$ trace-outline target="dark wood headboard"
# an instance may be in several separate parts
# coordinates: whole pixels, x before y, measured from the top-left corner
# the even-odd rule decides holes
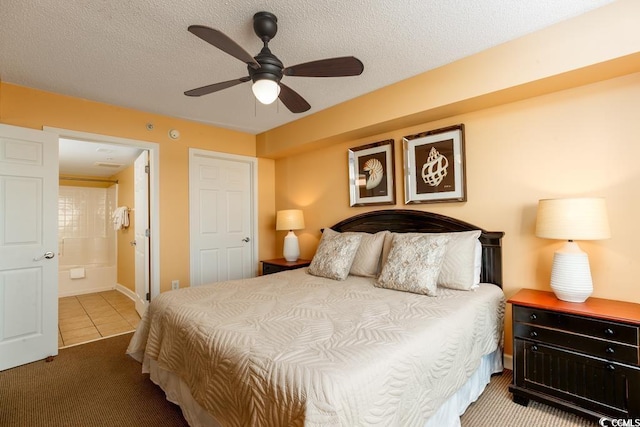
[[[354,231],[373,233],[385,230],[402,233],[408,232],[433,233],[481,230],[481,235],[479,239],[482,245],[482,261],[481,282],[495,284],[502,287],[502,259],[501,240],[504,235],[504,232],[491,232],[465,222],[449,217],[429,212],[414,210],[380,210],[368,212],[345,219],[330,227],[337,232]]]

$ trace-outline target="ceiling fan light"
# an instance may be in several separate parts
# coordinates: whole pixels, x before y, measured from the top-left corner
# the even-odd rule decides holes
[[[267,105],[272,103],[278,98],[280,91],[280,86],[276,81],[268,79],[262,79],[254,82],[252,86],[252,90],[255,96],[258,100],[260,102]]]

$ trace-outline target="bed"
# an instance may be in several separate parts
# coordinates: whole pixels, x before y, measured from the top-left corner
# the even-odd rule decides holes
[[[502,290],[501,246],[502,232],[490,232],[454,218],[416,210],[380,210],[357,215],[325,229],[311,267],[254,278],[224,282],[163,293],[152,301],[131,340],[127,353],[142,363],[142,370],[165,391],[167,399],[179,405],[190,426],[342,426],[367,425],[438,426],[460,425],[459,416],[479,396],[493,374],[502,372],[504,297]],[[353,256],[344,281],[323,272],[323,266],[330,270],[349,257],[340,252],[338,260],[321,258],[327,250],[355,246],[358,251],[375,246],[379,261],[375,274],[356,272],[372,254]],[[436,279],[404,274],[423,261],[407,263],[406,252],[423,260],[425,252],[443,254],[444,260],[427,261],[438,263],[438,287],[416,291],[410,287],[427,279],[431,287]],[[454,275],[473,270],[474,283],[468,288],[439,284],[455,247]],[[415,242],[428,243],[431,249],[415,254]],[[467,268],[470,242],[474,241],[472,269]]]

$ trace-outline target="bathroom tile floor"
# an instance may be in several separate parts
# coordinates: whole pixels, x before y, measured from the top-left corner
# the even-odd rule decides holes
[[[123,294],[115,290],[61,298],[59,298],[59,325],[58,344],[60,348],[82,343],[135,330],[140,319],[132,300]]]

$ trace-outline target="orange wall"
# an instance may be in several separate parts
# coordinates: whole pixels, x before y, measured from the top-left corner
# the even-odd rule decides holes
[[[127,288],[135,294],[135,247],[129,243],[135,240],[135,210],[131,210],[129,214],[130,218],[129,227],[116,231],[117,263],[117,283]],[[134,166],[132,165],[110,178],[114,180],[118,180],[117,206],[124,206],[131,207],[135,206],[134,179]]]
[[[0,123],[36,129],[41,129],[45,126],[133,139],[158,143],[160,163],[160,291],[169,290],[171,279],[179,279],[183,287],[189,285],[188,162],[188,151],[189,147],[255,157],[255,135],[224,129],[188,121],[109,105],[0,82]],[[274,209],[273,188],[273,160],[260,159],[258,163],[258,179],[261,184],[260,205],[258,209],[259,229],[264,229],[272,220]],[[268,238],[259,239],[259,258],[273,257],[273,241]],[[180,139],[175,141],[168,138],[169,129],[178,129],[181,134]],[[154,123],[153,131],[147,130],[146,123]]]
[[[640,247],[636,244],[640,233],[640,169],[636,160],[640,157],[640,72],[631,75],[514,103],[384,133],[276,160],[276,203],[278,209],[299,208],[304,209],[306,229],[298,232],[302,258],[312,258],[320,235],[319,230],[347,217],[376,208],[372,207],[350,208],[349,204],[347,148],[391,138],[395,139],[396,206],[385,206],[381,208],[407,208],[431,211],[461,219],[489,230],[507,232],[503,241],[504,290],[508,297],[521,288],[550,289],[548,284],[553,253],[562,243],[536,238],[534,232],[537,201],[542,198],[570,196],[604,196],[607,201],[612,232],[611,240],[579,243],[589,253],[594,281],[594,296],[640,302],[637,279],[640,275]],[[468,202],[462,203],[404,205],[402,136],[456,124],[465,123]],[[280,253],[284,234],[279,232],[276,241]]]
[[[76,175],[66,175],[59,179],[59,185],[62,186],[88,187],[97,188],[109,188],[112,184],[108,182],[90,181],[97,178],[92,176]],[[70,177],[81,179],[79,180],[74,179],[72,180],[63,178],[72,178]],[[87,181],[83,181],[82,179],[88,179]]]

